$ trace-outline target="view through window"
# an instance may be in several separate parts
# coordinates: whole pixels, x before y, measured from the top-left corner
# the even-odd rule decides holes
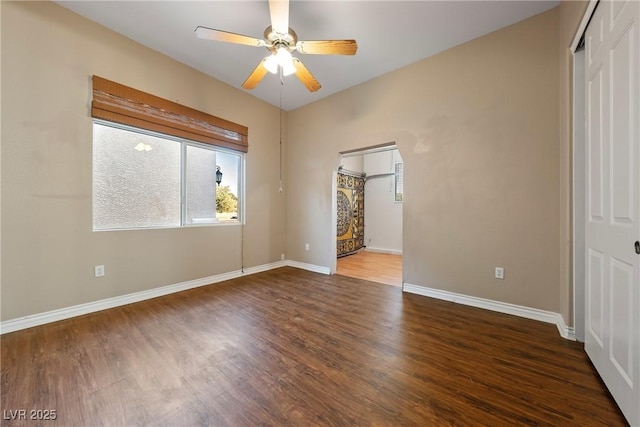
[[[93,230],[104,230],[173,227],[239,222],[241,209],[241,184],[243,155],[237,152],[134,128],[96,121],[94,125],[93,156]],[[222,180],[219,186],[216,182],[217,167],[222,173]]]
[[[395,202],[403,202],[403,163],[395,163],[395,174],[394,178],[395,184]]]

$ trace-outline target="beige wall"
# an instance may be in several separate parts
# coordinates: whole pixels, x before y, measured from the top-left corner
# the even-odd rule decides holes
[[[331,267],[335,232],[332,227],[332,173],[337,166],[337,152],[393,141],[397,143],[405,163],[404,244],[404,279],[407,283],[558,312],[568,321],[568,304],[558,295],[566,295],[568,285],[561,273],[562,257],[566,256],[561,211],[561,159],[559,135],[559,13],[557,8],[289,113],[289,138],[288,251],[290,259]],[[495,265],[505,267],[505,280],[493,279]],[[311,251],[304,251],[305,242],[310,242]]]
[[[9,319],[237,270],[242,266],[240,226],[229,226],[92,233],[91,191],[92,121],[90,117],[90,75],[95,74],[247,126],[250,146],[246,159],[247,219],[244,235],[244,266],[249,267],[277,261],[286,248],[286,226],[285,195],[278,193],[278,109],[236,89],[213,79],[49,2],[2,2],[1,6],[2,92],[2,215],[2,320]],[[106,277],[98,279],[92,278],[95,264],[105,264]]]

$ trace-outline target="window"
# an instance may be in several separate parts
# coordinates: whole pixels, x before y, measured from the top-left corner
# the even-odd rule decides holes
[[[95,121],[93,147],[93,229],[100,230],[175,227],[201,224],[228,223],[238,223],[242,199],[241,186],[243,154],[210,145],[107,122]],[[223,175],[219,186],[216,182],[216,173],[218,166]]]
[[[395,202],[403,202],[403,163],[395,163],[395,173],[394,177],[395,185]]]
[[[94,75],[92,79],[92,92],[91,115],[94,120],[93,165],[93,229],[98,230],[173,227],[224,222],[238,223],[242,208],[242,185],[244,153],[248,152],[248,129],[244,126]],[[217,186],[216,179],[218,168],[222,174],[222,182]]]

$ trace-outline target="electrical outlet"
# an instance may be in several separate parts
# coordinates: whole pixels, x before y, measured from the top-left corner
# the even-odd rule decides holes
[[[311,244],[307,243],[305,245],[305,250],[308,251],[310,250],[310,245]]]
[[[105,269],[104,265],[98,265],[94,267],[94,273],[96,278],[99,277],[103,277],[105,274]]]
[[[504,268],[502,267],[495,267],[495,278],[498,279],[504,279]]]
[[[285,255],[283,252],[281,255],[281,261],[284,261],[285,259]]]

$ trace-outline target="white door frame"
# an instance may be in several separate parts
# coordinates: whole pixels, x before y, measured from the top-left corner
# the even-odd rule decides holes
[[[583,59],[584,52],[576,52],[580,41],[585,31],[599,0],[590,0],[584,15],[577,30],[570,48],[573,58],[572,84],[573,88],[572,111],[572,144],[571,148],[572,162],[572,226],[573,234],[572,238],[573,280],[573,324],[577,341],[584,342],[585,312],[585,256],[584,252],[585,232],[584,212],[585,200],[584,164],[585,154],[585,120],[584,115],[576,115],[576,111],[584,111],[584,69],[580,70],[578,68],[583,66]],[[582,165],[580,168],[575,165]]]
[[[584,89],[585,81],[584,56],[586,51],[574,52],[573,63],[573,121],[572,168],[573,196],[572,211],[573,249],[572,253],[573,263],[573,323],[575,338],[578,342],[585,342],[585,265],[586,261],[585,248],[586,212],[585,214],[586,198],[586,150],[585,119],[584,114],[575,114],[585,111],[585,93]]]

